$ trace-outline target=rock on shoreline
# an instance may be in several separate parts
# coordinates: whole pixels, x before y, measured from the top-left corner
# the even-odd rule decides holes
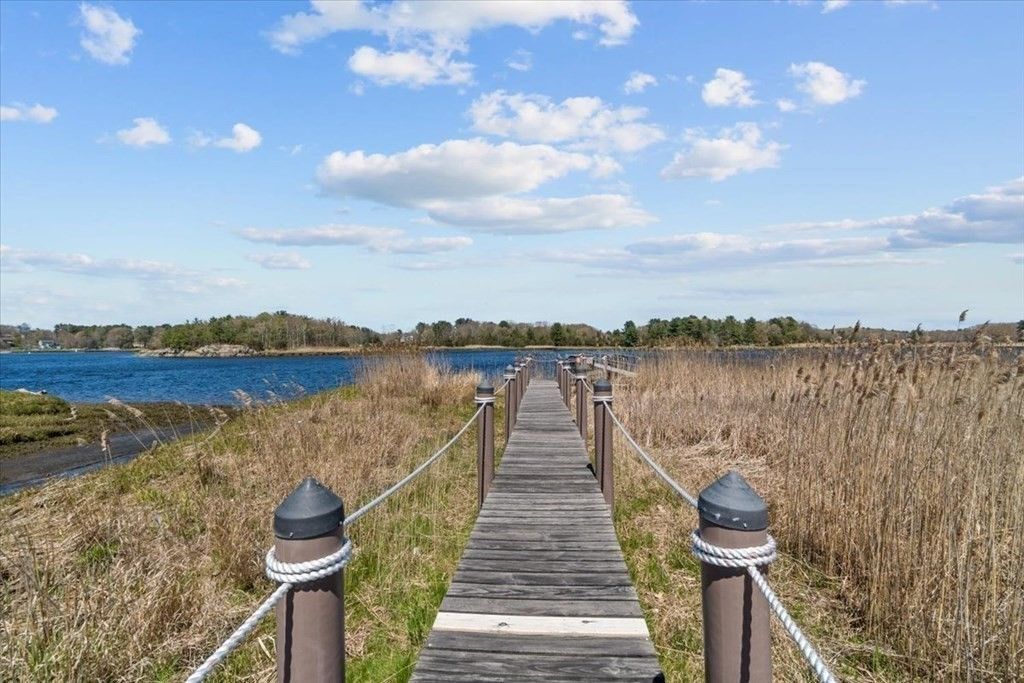
[[[246,345],[224,344],[210,344],[191,350],[166,349],[144,350],[139,351],[139,355],[143,356],[166,357],[209,357],[220,358],[253,356],[258,355],[256,351]]]

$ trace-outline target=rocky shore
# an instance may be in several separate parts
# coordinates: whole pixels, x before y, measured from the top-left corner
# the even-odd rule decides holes
[[[166,349],[139,350],[137,355],[155,357],[186,357],[190,358],[201,357],[222,358],[255,356],[260,354],[246,345],[224,344],[210,344],[191,350]]]

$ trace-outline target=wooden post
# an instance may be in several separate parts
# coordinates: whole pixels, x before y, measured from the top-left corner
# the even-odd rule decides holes
[[[701,563],[705,673],[707,683],[726,683],[771,681],[772,674],[769,607],[765,598],[754,584],[744,568],[729,568]],[[702,538],[709,543],[724,548],[744,548],[760,546],[767,542],[768,513],[766,504],[737,472],[731,471],[702,490],[698,498],[699,527]]]
[[[477,468],[478,510],[482,505],[491,485],[494,475],[494,407],[495,399],[493,386],[489,384],[482,384],[477,386],[475,398],[475,404],[483,407],[477,419]]]
[[[587,437],[587,422],[586,418],[587,414],[586,405],[586,371],[581,367],[577,367],[575,378],[576,392],[576,420],[578,429],[582,438],[586,441]]]
[[[506,418],[506,444],[517,421],[517,411],[518,407],[516,381],[515,369],[512,365],[508,365],[505,370],[504,379],[507,379],[506,392],[506,402],[505,406]]]
[[[518,397],[517,405],[522,403],[522,399],[524,395],[526,387],[525,372],[523,365],[521,361],[517,361],[516,365],[517,387]]]
[[[277,627],[276,640],[277,676],[279,683],[296,683],[307,681],[330,683],[343,683],[345,662],[344,631],[344,583],[343,570],[324,578],[292,588],[275,607]],[[313,478],[307,478],[279,504],[274,516],[275,556],[283,562],[294,563],[320,559],[340,550],[344,542],[344,509],[342,500],[329,489]]]
[[[594,385],[593,401],[594,405],[595,465],[595,473],[607,504],[612,509],[614,502],[613,430],[614,426],[609,413],[613,392],[611,383],[606,380],[598,380]]]
[[[507,365],[502,379],[506,380],[505,391],[505,431],[504,429],[505,443],[507,444],[516,420],[516,403],[515,374],[513,366]]]
[[[612,372],[609,358],[606,354],[603,358],[603,364],[605,365],[606,375],[606,379],[610,382],[612,379]]]

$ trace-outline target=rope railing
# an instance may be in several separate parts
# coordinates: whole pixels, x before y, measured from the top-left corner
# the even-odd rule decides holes
[[[277,560],[274,547],[268,550],[265,559],[265,572],[268,578],[281,583],[254,611],[188,678],[186,683],[200,683],[239,645],[288,592],[296,586],[318,580],[337,573],[348,564],[352,556],[352,542],[346,538],[339,550],[319,559],[303,562],[290,563]],[[343,530],[353,524],[417,478],[452,447],[458,440],[474,423],[488,405],[481,403],[473,415],[450,440],[398,482],[342,520],[341,525]]]
[[[771,588],[759,567],[772,563],[777,556],[775,539],[767,533],[767,540],[763,545],[745,548],[725,548],[711,543],[702,537],[701,530],[697,529],[691,534],[691,550],[695,558],[706,565],[738,569],[743,568],[765,599],[769,607],[796,645],[820,683],[836,683],[836,679],[821,656],[792,618],[781,601]],[[594,402],[603,404],[608,416],[634,451],[657,475],[667,485],[694,509],[699,509],[699,501],[667,473],[636,441],[611,409],[611,399],[594,395]]]

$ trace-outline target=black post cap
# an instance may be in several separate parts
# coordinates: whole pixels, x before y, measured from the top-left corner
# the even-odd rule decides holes
[[[511,374],[515,372],[515,368],[511,365],[507,365],[505,369],[505,373]]]
[[[605,379],[600,379],[594,382],[594,393],[612,393],[612,383]]]
[[[494,392],[494,387],[490,384],[479,384],[476,388],[476,396],[493,396]]]
[[[284,499],[275,511],[273,524],[275,535],[282,539],[306,539],[321,536],[334,531],[344,521],[344,512],[343,501],[331,490],[312,477],[307,477]]]
[[[701,518],[707,522],[730,529],[751,531],[767,529],[768,524],[768,510],[765,501],[753,490],[749,484],[738,472],[731,470],[701,491],[698,498],[698,510]]]

